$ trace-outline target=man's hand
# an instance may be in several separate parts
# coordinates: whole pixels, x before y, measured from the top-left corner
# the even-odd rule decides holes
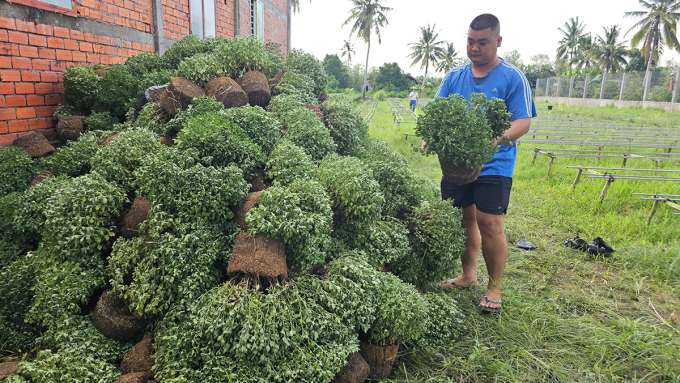
[[[425,150],[427,146],[427,142],[423,142],[421,146],[421,150],[425,151],[423,150]]]

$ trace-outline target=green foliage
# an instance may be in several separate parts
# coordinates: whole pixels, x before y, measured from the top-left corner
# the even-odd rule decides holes
[[[89,355],[77,355],[71,354],[69,350],[62,351],[53,353],[50,349],[40,351],[33,362],[24,362],[20,363],[18,368],[20,373],[31,378],[31,382],[36,383],[64,383],[77,382],[88,383],[111,382],[116,380],[120,377],[121,373],[117,365],[113,363],[108,363],[98,358],[94,358]]]
[[[161,69],[161,57],[155,53],[143,52],[139,54],[128,58],[124,64],[125,67],[129,73],[138,78],[140,78],[150,73],[155,72]]]
[[[5,351],[14,352],[31,349],[39,333],[40,329],[25,322],[25,317],[30,308],[33,296],[32,288],[35,283],[35,263],[31,254],[16,259],[0,269],[0,349],[3,354]]]
[[[284,127],[289,123],[293,121],[299,110],[305,109],[305,102],[293,95],[289,94],[281,94],[272,98],[267,108],[270,113],[281,122]]]
[[[386,91],[384,90],[380,90],[376,92],[373,97],[379,101],[384,101],[387,99],[388,95]]]
[[[287,139],[304,150],[315,162],[319,162],[326,156],[336,151],[337,146],[333,140],[328,130],[313,111],[306,109],[297,111],[295,120],[291,122],[285,121],[286,128],[282,136]]]
[[[158,150],[163,146],[159,141],[158,136],[149,130],[143,129],[136,129],[122,132],[112,141],[105,147],[101,148],[97,154],[92,158],[91,165],[92,171],[101,174],[107,181],[115,183],[126,192],[130,192],[135,188],[133,172],[141,163],[142,158],[147,155]]]
[[[266,164],[265,170],[266,178],[272,179],[275,185],[282,186],[288,185],[297,179],[304,180],[310,180],[316,178],[316,166],[309,155],[306,154],[304,150],[292,143],[286,139],[281,140],[270,154]]]
[[[0,269],[11,263],[19,256],[32,249],[32,243],[31,238],[23,235],[14,224],[14,217],[17,210],[23,202],[24,193],[15,192],[0,198]]]
[[[266,160],[266,156],[258,145],[248,136],[244,130],[223,114],[208,114],[189,117],[183,130],[178,133],[177,140],[177,147],[181,150],[194,149],[200,157],[210,157],[210,164],[214,166],[225,166],[233,164],[239,167],[243,172],[243,177],[250,180],[257,175],[257,169],[263,167]]]
[[[187,126],[189,120],[193,117],[220,113],[220,112],[224,110],[224,105],[213,97],[203,96],[194,99],[186,110],[180,112],[171,120],[165,125],[165,129],[164,136],[169,137],[175,135]]]
[[[4,196],[12,192],[25,190],[30,182],[38,173],[36,164],[26,151],[18,147],[12,146],[0,146],[0,197]]]
[[[266,51],[268,59],[268,65],[263,69],[263,73],[269,78],[273,78],[276,74],[284,69],[284,56],[282,52],[282,47],[280,44],[274,43],[271,40],[266,43]]]
[[[92,68],[84,65],[74,65],[64,70],[63,79],[64,90],[62,94],[67,103],[72,106],[76,110],[83,112],[91,111],[98,103],[101,90],[101,83],[102,79],[96,74]]]
[[[370,232],[367,240],[359,245],[358,249],[363,250],[367,255],[366,259],[374,267],[381,268],[382,266],[401,261],[409,257],[412,250],[409,243],[408,232],[404,223],[396,219],[388,219],[384,221],[380,221],[370,226]]]
[[[93,130],[108,131],[112,130],[113,126],[120,122],[118,118],[111,115],[110,111],[103,111],[101,112],[95,112],[85,119],[84,122],[88,130]]]
[[[179,64],[177,71],[177,76],[186,78],[195,83],[201,84],[205,84],[214,79],[222,77],[229,77],[229,74],[219,57],[212,53],[200,53],[185,59]]]
[[[163,315],[173,306],[178,305],[184,310],[187,306],[195,302],[207,291],[219,282],[220,272],[216,265],[225,265],[231,252],[236,231],[236,225],[232,223],[225,228],[198,221],[183,224],[181,220],[165,216],[161,211],[163,205],[157,205],[150,214],[148,237],[140,237],[129,240],[119,239],[114,243],[113,250],[109,260],[113,289],[131,302],[130,309],[142,313]],[[131,282],[127,281],[127,277],[131,277]]]
[[[335,155],[324,158],[318,169],[319,179],[330,195],[335,216],[335,222],[347,221],[370,224],[376,222],[380,219],[384,198],[380,192],[379,184],[373,179],[370,169],[367,169],[359,159],[351,157],[341,157]]]
[[[191,151],[179,152],[173,149],[163,148],[156,153],[146,157],[134,173],[139,187],[139,193],[153,203],[162,205],[165,213],[177,218],[184,222],[195,222],[201,220],[208,222],[227,220],[233,218],[233,213],[229,207],[239,205],[247,195],[250,186],[243,179],[241,170],[233,165],[222,167],[205,166],[201,164],[197,155]]]
[[[33,245],[37,245],[41,239],[43,234],[46,217],[45,212],[51,203],[50,199],[55,196],[60,189],[70,184],[71,180],[63,176],[57,176],[48,178],[29,189],[18,199],[18,204],[14,214],[13,229]]]
[[[57,149],[54,155],[42,161],[40,164],[43,169],[49,171],[55,176],[77,177],[89,173],[91,168],[91,159],[98,153],[101,148],[96,135],[91,133],[81,134],[77,141],[70,141],[64,146]]]
[[[142,93],[141,85],[139,78],[128,72],[125,66],[119,65],[110,69],[100,83],[101,87],[98,99],[100,100],[95,110],[108,112],[116,119],[123,120],[129,108],[134,108],[137,104]]]
[[[346,88],[350,87],[350,78],[348,69],[340,59],[337,54],[331,55],[327,54],[324,59],[323,64],[324,69],[327,74],[334,77],[337,81],[337,85],[335,88]],[[329,84],[328,88],[333,88]]]
[[[146,129],[160,136],[164,136],[167,132],[166,124],[170,119],[171,117],[159,103],[150,102],[144,105],[137,118],[134,122],[134,127]]]
[[[398,88],[402,90],[406,89],[408,86],[408,80],[402,70],[396,62],[391,63],[386,63],[381,66],[378,73],[375,78],[373,89],[380,90],[392,91]]]
[[[482,94],[471,94],[469,102],[459,95],[451,95],[445,99],[440,99],[427,105],[423,110],[424,114],[417,120],[416,134],[428,143],[424,154],[429,155],[435,153],[443,160],[449,161],[455,165],[476,168],[480,167],[491,158],[497,150],[497,146],[490,143],[491,139],[499,136],[510,127],[504,103],[495,101],[486,102],[486,96]],[[494,125],[490,125],[488,115],[493,116]]]
[[[213,52],[218,58],[220,63],[224,66],[226,75],[233,78],[240,78],[248,71],[262,71],[268,78],[273,76],[282,69],[281,59],[277,51],[261,42],[254,36],[242,37],[238,36],[234,38],[218,38],[219,42],[215,47]]]
[[[148,88],[154,86],[167,86],[171,80],[177,76],[175,70],[162,70],[155,72],[151,72],[145,75],[141,79],[140,84],[140,88],[143,92]]]
[[[296,180],[286,187],[275,186],[263,191],[258,202],[258,207],[250,210],[246,217],[249,227],[249,232],[253,234],[263,233],[270,237],[281,239],[286,244],[286,259],[289,265],[307,267],[324,261],[325,256],[324,249],[329,240],[333,215],[329,196],[318,182],[306,180]]]
[[[237,125],[244,130],[247,135],[251,138],[253,142],[261,147],[263,152],[267,155],[271,152],[280,136],[281,124],[272,116],[259,106],[246,106],[237,108],[231,108],[224,111],[224,114],[232,120]]]
[[[458,260],[465,249],[464,243],[465,239],[464,230],[461,226],[462,213],[460,209],[454,208],[450,200],[445,201],[439,201],[431,205],[426,204],[416,209],[410,220],[410,224],[413,228],[410,235],[410,240],[413,251],[408,257],[389,265],[390,270],[405,281],[422,287],[433,281],[442,279],[457,267]]]
[[[210,291],[192,305],[182,320],[159,329],[157,336],[156,370],[160,379],[166,382],[287,382],[329,382],[345,363],[345,359],[349,354],[358,350],[358,342],[353,331],[347,327],[336,317],[314,302],[308,300],[296,286],[275,286],[266,294],[227,284]]]
[[[312,54],[306,53],[300,50],[294,49],[287,54],[285,62],[284,77],[290,72],[294,72],[303,73],[311,79],[313,85],[311,90],[316,99],[325,91],[327,83],[327,74],[321,62],[315,58]]]
[[[177,68],[184,59],[191,57],[198,53],[200,53],[204,50],[200,38],[195,35],[186,35],[180,40],[175,42],[171,47],[166,50],[160,58],[160,64],[163,69],[173,70]]]
[[[429,306],[426,329],[420,338],[416,339],[415,343],[421,346],[440,347],[445,347],[454,343],[464,330],[465,326],[465,314],[458,308],[458,304],[454,298],[442,291],[433,291],[423,295]]]
[[[368,127],[361,116],[354,111],[355,108],[347,97],[341,96],[339,97],[334,97],[323,103],[321,107],[324,114],[326,125],[333,139],[337,146],[337,152],[341,155],[352,155],[356,153],[357,149],[357,142],[368,137]]]
[[[290,70],[286,70],[282,78],[278,84],[272,88],[272,96],[285,95],[290,95],[304,102],[316,104],[318,103],[318,95],[315,94],[315,84],[313,79],[305,71]]]
[[[81,114],[83,113],[73,106],[69,104],[59,104],[56,111],[54,113],[53,117],[58,121],[61,117],[66,116],[76,116]]]

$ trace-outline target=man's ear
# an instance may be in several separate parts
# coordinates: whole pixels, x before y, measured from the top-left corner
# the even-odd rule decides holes
[[[497,47],[501,47],[502,40],[502,36],[499,36],[497,42]]]

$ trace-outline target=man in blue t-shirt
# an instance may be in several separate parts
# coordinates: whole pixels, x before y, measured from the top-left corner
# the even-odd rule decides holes
[[[464,209],[462,224],[466,231],[466,250],[461,258],[463,273],[459,276],[436,284],[441,288],[461,288],[477,286],[477,257],[481,245],[489,276],[486,295],[480,304],[481,311],[500,312],[502,280],[508,252],[503,223],[503,214],[507,211],[517,151],[514,142],[529,130],[531,118],[537,116],[529,83],[523,73],[516,67],[497,56],[497,49],[501,46],[500,25],[498,19],[490,14],[482,14],[473,20],[469,29],[467,41],[467,54],[471,62],[453,69],[446,75],[435,97],[446,97],[452,94],[458,94],[469,100],[470,93],[484,93],[488,99],[495,97],[504,100],[508,110],[512,115],[512,124],[502,137],[493,138],[492,143],[498,144],[498,152],[484,165],[478,180],[465,185],[457,185],[441,179],[442,199],[453,199],[454,206]]]

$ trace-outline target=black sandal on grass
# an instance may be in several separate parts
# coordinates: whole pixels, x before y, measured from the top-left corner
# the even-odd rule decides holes
[[[494,308],[496,307],[490,307],[482,306],[480,303],[480,308],[483,313],[500,313],[501,309],[502,309],[502,305],[501,301],[493,301],[488,299],[487,296],[484,296],[484,303],[492,303],[497,304],[501,307]]]

